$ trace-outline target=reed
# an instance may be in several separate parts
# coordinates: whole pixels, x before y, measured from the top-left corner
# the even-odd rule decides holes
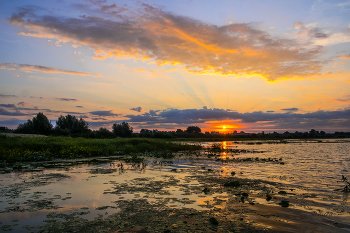
[[[8,162],[29,161],[38,161],[56,159],[70,159],[88,157],[118,155],[136,153],[144,153],[150,156],[154,155],[158,157],[171,157],[174,152],[183,151],[193,151],[201,149],[203,148],[199,145],[192,145],[167,141],[160,139],[132,138],[98,139],[75,138],[67,137],[12,137],[0,137],[0,160]]]

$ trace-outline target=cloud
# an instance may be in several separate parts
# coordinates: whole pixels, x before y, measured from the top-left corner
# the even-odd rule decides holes
[[[83,108],[83,106],[75,106],[78,108]]]
[[[56,98],[56,100],[62,101],[73,102],[77,102],[78,100],[77,99],[63,98]]]
[[[20,124],[22,124],[26,122],[26,120],[21,120],[17,119],[13,118],[15,119],[5,120],[0,120],[0,125],[3,126],[9,126],[7,127],[12,126],[16,127]]]
[[[86,115],[79,115],[78,118],[90,118]]]
[[[157,112],[159,111],[151,110],[150,109],[149,114],[152,116],[157,116]]]
[[[350,113],[350,109],[334,111],[321,111],[323,110],[303,114],[293,113],[297,108],[284,109],[288,111],[284,113],[266,112],[252,112],[240,113],[236,111],[219,109],[213,108],[215,109],[185,109],[181,110],[177,109],[172,109],[160,111],[155,115],[152,116],[150,113],[146,113],[139,115],[126,115],[125,117],[129,118],[128,122],[142,124],[154,125],[155,124],[161,124],[185,125],[202,124],[212,121],[232,121],[257,125],[261,125],[261,128],[267,127],[267,125],[273,125],[274,128],[297,129],[293,126],[300,125],[298,126],[307,125],[312,126],[314,121],[315,122],[314,126],[322,127],[321,126],[341,125],[344,127],[342,131],[346,130],[350,130],[349,125],[347,125]]]
[[[30,105],[30,103],[26,102],[20,102],[16,105],[19,105],[23,107],[28,106],[26,105]]]
[[[350,1],[345,1],[347,2],[343,2],[336,5],[342,7],[346,6],[350,6]]]
[[[6,109],[0,108],[0,115],[11,116],[24,116],[28,114],[23,113],[19,112],[21,111],[11,112],[4,110]]]
[[[339,56],[340,59],[350,59],[350,54],[345,55]]]
[[[97,111],[89,112],[90,114],[100,116],[116,116],[120,115],[118,114],[113,113],[113,110],[108,110],[110,111]]]
[[[350,42],[350,34],[342,33],[337,33],[332,35],[327,38],[322,39],[315,41],[316,46],[317,45],[321,45],[324,46],[337,44],[346,43]]]
[[[79,112],[65,111],[58,111],[66,114],[75,115],[79,115],[84,113]]]
[[[131,108],[130,110],[139,112],[143,111],[143,108],[141,107],[137,107],[135,108]]]
[[[45,99],[43,97],[30,96],[30,98],[34,98]]]
[[[15,105],[13,104],[0,104],[1,107],[11,108],[15,108]]]
[[[285,109],[280,109],[283,111],[287,111],[292,112],[300,110],[297,108],[287,108]]]
[[[17,95],[8,95],[0,94],[0,98],[5,98],[18,97]]]
[[[297,31],[296,36],[301,37],[311,38],[324,39],[329,37],[329,35],[323,32],[322,31],[320,28],[314,27],[309,27],[305,26],[302,22],[298,22],[295,24],[295,28]]]
[[[92,127],[91,128],[97,129],[101,127],[105,127],[110,128],[112,125],[113,124],[117,122],[113,121],[98,121],[101,119],[96,119],[97,121],[88,122],[90,123],[88,124]]]
[[[239,76],[260,76],[270,80],[294,78],[308,78],[321,75],[321,71],[325,63],[319,59],[323,52],[322,46],[315,46],[305,45],[297,39],[288,39],[276,37],[258,28],[258,24],[252,23],[234,23],[222,26],[210,25],[204,22],[186,17],[176,15],[140,2],[138,9],[126,8],[110,5],[104,5],[100,2],[90,1],[91,5],[79,5],[79,9],[100,16],[98,17],[72,17],[48,15],[38,15],[31,9],[22,8],[11,16],[10,24],[17,26],[24,30],[18,35],[42,38],[85,46],[94,50],[94,59],[105,59],[109,57],[114,57],[120,59],[127,59],[131,58],[154,61],[156,65],[173,64],[191,73],[200,74],[232,75]],[[320,29],[308,29],[313,37],[329,39]],[[93,8],[92,4],[99,9]]]
[[[350,102],[350,95],[344,95],[343,98],[336,99],[338,100],[336,101],[345,102]]]
[[[36,65],[21,64],[13,63],[0,63],[0,69],[13,70],[19,70],[25,72],[32,72],[32,71],[48,73],[60,73],[72,75],[89,76],[101,77],[101,75],[97,74],[88,73],[76,71],[71,71],[59,69],[52,68],[44,66]]]

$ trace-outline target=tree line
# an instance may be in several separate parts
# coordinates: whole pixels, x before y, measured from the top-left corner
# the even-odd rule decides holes
[[[60,116],[56,122],[56,126],[54,127],[46,116],[40,111],[32,120],[28,120],[24,123],[19,125],[14,131],[14,133],[33,134],[51,135],[58,136],[87,137],[85,138],[104,138],[125,137],[129,137],[133,134],[133,129],[127,122],[123,122],[120,124],[116,124],[116,123],[112,125],[112,131],[102,127],[95,131],[91,130],[88,122],[81,118],[79,119],[72,115]]]
[[[54,127],[45,115],[40,111],[33,119],[19,125],[14,131],[14,133],[51,135],[58,136],[69,136],[74,137],[97,138],[131,137],[156,138],[213,138],[224,139],[231,138],[280,139],[292,139],[315,138],[350,138],[350,132],[344,132],[326,133],[323,131],[317,131],[312,129],[308,132],[297,132],[291,133],[287,131],[283,133],[279,133],[275,132],[271,133],[245,133],[243,135],[239,134],[211,134],[208,132],[202,133],[200,127],[196,126],[188,126],[186,130],[178,129],[175,131],[167,131],[169,132],[155,130],[141,129],[140,133],[133,133],[133,128],[126,121],[119,124],[112,124],[112,132],[106,128],[102,127],[97,130],[91,130],[88,122],[81,118],[79,119],[72,115],[60,116],[56,122],[56,126]],[[4,127],[0,127],[0,132],[12,131]]]
[[[56,126],[53,126],[48,118],[40,111],[36,116],[24,123],[19,125],[14,131],[14,133],[31,134],[37,134],[59,136],[84,137],[87,138],[103,138],[126,137],[147,137],[162,138],[185,137],[198,137],[201,133],[201,129],[197,126],[190,126],[184,131],[180,129],[177,130],[176,134],[172,134],[167,132],[160,132],[157,130],[142,129],[140,134],[133,133],[133,128],[126,121],[119,124],[116,123],[112,125],[112,132],[106,128],[102,127],[97,130],[91,130],[88,122],[81,118],[79,119],[72,115],[60,116],[56,122]],[[5,131],[6,127],[1,127],[5,129],[1,130],[0,131]]]

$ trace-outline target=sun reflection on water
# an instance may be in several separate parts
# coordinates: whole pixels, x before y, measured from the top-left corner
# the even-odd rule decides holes
[[[227,148],[227,143],[228,142],[224,141],[222,143],[222,149],[226,150]]]

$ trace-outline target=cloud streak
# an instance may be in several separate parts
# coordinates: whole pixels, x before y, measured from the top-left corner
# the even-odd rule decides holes
[[[118,114],[113,113],[113,110],[108,110],[110,111],[95,111],[89,112],[90,114],[98,116],[116,116],[120,115]]]
[[[280,110],[285,111],[294,112],[299,110],[300,109],[293,107],[295,108],[290,108],[282,109]]]
[[[16,105],[19,105],[23,107],[30,105],[30,103],[26,102],[20,102]]]
[[[322,46],[314,46],[302,43],[297,39],[287,39],[276,37],[263,30],[258,29],[258,25],[254,23],[234,23],[222,26],[211,25],[197,20],[172,14],[146,4],[140,4],[140,9],[127,9],[113,5],[108,6],[96,1],[90,1],[91,5],[79,5],[80,9],[90,13],[95,12],[96,17],[82,15],[78,17],[70,17],[46,15],[38,15],[31,9],[22,8],[10,17],[10,23],[19,27],[24,30],[19,35],[55,40],[59,42],[69,42],[76,46],[81,45],[94,49],[94,59],[105,59],[109,57],[124,59],[132,58],[137,59],[150,60],[158,65],[170,64],[177,65],[188,72],[198,74],[232,75],[239,76],[261,76],[271,81],[279,79],[306,78],[322,75],[321,71],[324,64],[319,58],[323,51]],[[330,37],[317,28],[311,30],[300,23],[296,26],[304,36],[326,40]],[[39,69],[33,66],[34,70]]]
[[[128,122],[149,125],[160,124],[187,125],[208,123],[211,121],[232,121],[240,123],[260,125],[266,128],[268,124],[273,128],[285,128],[294,129],[298,126],[303,127],[314,127],[318,126],[321,127],[335,125],[342,126],[344,130],[350,130],[349,124],[350,109],[335,111],[318,111],[307,113],[293,113],[298,110],[297,108],[283,109],[288,112],[283,113],[267,112],[252,112],[240,113],[234,110],[214,109],[204,109],[185,109],[181,110],[177,109],[172,109],[161,111],[157,111],[157,114],[146,113],[138,115],[126,115],[125,117],[129,118]]]
[[[340,59],[350,59],[350,54],[345,55],[339,56]]]
[[[0,94],[0,98],[12,98],[17,97],[19,96],[13,95],[8,95]]]
[[[19,111],[14,112],[10,112],[2,108],[0,108],[0,115],[9,116],[22,116],[29,115],[24,113],[23,113]]]
[[[142,112],[143,110],[143,108],[141,107],[138,107],[134,108],[129,109],[133,111]]]
[[[25,72],[31,72],[36,71],[34,72],[54,73],[60,73],[72,75],[86,76],[90,76],[101,77],[101,75],[97,74],[88,73],[76,71],[71,71],[67,70],[57,69],[49,67],[38,65],[19,64],[15,63],[0,63],[0,69],[7,70],[19,70]]]
[[[56,98],[56,100],[70,102],[77,102],[78,100],[77,99],[65,98]]]
[[[13,104],[0,104],[1,107],[11,108],[15,108],[15,105]]]

